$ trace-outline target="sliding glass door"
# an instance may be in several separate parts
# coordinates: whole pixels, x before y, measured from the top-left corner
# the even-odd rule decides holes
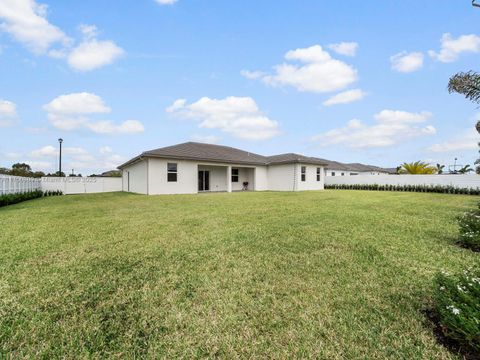
[[[210,190],[209,181],[209,171],[199,170],[198,173],[198,191],[208,191]]]

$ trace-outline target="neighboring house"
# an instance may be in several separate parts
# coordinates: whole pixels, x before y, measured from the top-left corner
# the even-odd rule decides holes
[[[326,164],[326,176],[342,176],[365,175],[376,175],[389,174],[393,174],[397,171],[391,169],[381,168],[376,166],[360,164],[361,163],[346,163],[346,164],[328,160],[322,159]]]
[[[324,188],[324,174],[325,162],[321,159],[291,153],[272,156],[263,156],[231,147],[191,142],[180,144],[144,152],[118,167],[122,171],[123,183],[123,191],[145,194],[186,194],[223,191],[227,192],[247,190],[254,191],[263,191],[267,190],[284,191],[320,190]]]

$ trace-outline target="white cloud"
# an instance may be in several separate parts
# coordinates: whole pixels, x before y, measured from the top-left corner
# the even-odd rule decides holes
[[[81,93],[75,93],[59,96],[43,107],[47,112],[50,123],[55,127],[61,130],[69,131],[79,129],[88,129],[94,132],[104,134],[126,134],[143,132],[144,130],[142,123],[136,120],[128,120],[118,125],[109,120],[93,121],[89,118],[92,115],[111,113],[111,110],[104,102],[102,98],[95,94],[83,92]]]
[[[404,111],[392,110],[383,110],[379,113],[375,114],[375,119],[380,122],[387,124],[412,123],[422,123],[428,119],[433,115],[429,112],[425,111],[418,113],[413,113]]]
[[[356,52],[358,48],[358,43],[354,42],[343,42],[339,43],[333,44],[328,45],[328,48],[332,49],[332,50],[341,55],[350,56],[352,57],[356,55]]]
[[[82,33],[85,39],[90,39],[95,38],[97,37],[99,33],[98,28],[94,25],[85,24],[81,24],[79,27],[80,32]]]
[[[47,13],[47,6],[42,4],[38,4],[33,0],[2,0],[0,3],[0,17],[3,21],[0,25],[0,29],[10,34],[16,40],[20,42],[33,52],[39,54],[43,54],[55,44],[67,45],[71,40],[57,27],[49,23],[46,17]]]
[[[45,146],[39,149],[33,150],[30,154],[30,156],[38,158],[41,157],[56,157],[58,154],[58,149],[54,147],[49,145],[50,146]]]
[[[205,143],[215,144],[219,142],[220,139],[216,136],[212,135],[200,135],[196,134],[191,136],[191,140],[196,142]]]
[[[13,125],[17,119],[17,117],[16,104],[10,101],[6,100],[0,99],[0,128],[5,127],[7,127]]]
[[[37,171],[52,172],[54,167],[54,166],[51,162],[45,161],[36,161],[26,160],[25,162],[30,165],[33,171]]]
[[[99,152],[103,155],[108,154],[113,152],[112,148],[108,146],[104,146],[99,149]]]
[[[30,154],[31,157],[39,158],[42,157],[57,157],[59,154],[59,148],[49,145],[43,147],[39,149],[33,150]],[[62,150],[62,154],[67,154],[77,156],[82,156],[88,154],[88,151],[80,147],[63,147]]]
[[[158,4],[163,5],[171,5],[177,2],[179,0],[155,0]]]
[[[341,61],[332,58],[328,52],[324,50],[320,45],[315,45],[308,48],[302,48],[290,51],[285,54],[285,59],[294,62],[299,62],[300,64],[283,63],[274,67],[275,73],[269,75],[256,71],[252,72],[247,70],[242,71],[242,75],[248,78],[259,79],[265,83],[272,86],[291,86],[300,91],[308,92],[323,93],[341,90],[355,82],[358,78],[356,70],[351,66]]]
[[[441,48],[438,53],[434,51],[429,51],[429,55],[434,59],[441,62],[446,63],[453,62],[457,60],[460,54],[465,53],[480,53],[480,37],[474,34],[466,35],[462,35],[457,38],[453,38],[451,34],[445,32],[441,39]]]
[[[359,89],[352,89],[354,90],[350,90],[337,94],[323,102],[324,107],[325,106],[330,106],[340,104],[345,104],[361,100],[362,99],[366,96],[365,92]]]
[[[96,133],[105,134],[127,134],[140,133],[144,132],[144,127],[142,123],[136,120],[127,120],[122,123],[117,125],[111,121],[100,121],[88,123],[86,126],[91,130]]]
[[[113,41],[99,41],[95,39],[89,39],[84,41],[77,47],[72,50],[68,56],[68,64],[73,68],[79,71],[90,71],[112,63],[124,54],[124,50],[116,45]]]
[[[390,58],[392,69],[399,72],[408,73],[416,71],[423,67],[424,57],[423,53],[419,52],[413,52],[409,53],[405,52],[402,52],[394,55]]]
[[[49,23],[46,17],[47,6],[38,4],[35,0],[0,0],[0,20],[4,20],[0,24],[0,29],[11,34],[13,38],[23,44],[35,54],[45,54],[58,59],[66,58],[69,65],[73,68],[80,71],[90,71],[112,63],[124,54],[124,50],[110,40],[102,41],[97,40],[98,30],[96,26],[83,24],[78,27],[83,36],[83,40],[77,46],[72,49],[74,41],[66,35],[57,27]]]
[[[85,92],[73,93],[59,96],[43,107],[47,111],[51,113],[68,115],[71,114],[85,114],[104,113],[108,113],[112,110],[105,105],[104,101],[97,95]]]
[[[256,140],[268,139],[273,137],[279,135],[278,123],[262,114],[255,101],[249,97],[235,97],[231,96],[224,99],[211,99],[207,97],[202,98],[196,102],[188,105],[184,99],[177,100],[173,105],[166,109],[167,112],[174,114],[181,118],[190,119],[198,121],[200,128],[214,129],[218,129],[235,137],[243,139]]]
[[[256,80],[261,78],[268,74],[264,73],[266,72],[259,71],[255,71],[243,70],[241,71],[241,75],[248,79],[252,80]]]
[[[113,169],[126,160],[124,157],[116,154],[108,145],[100,148],[98,153],[92,153],[85,149],[80,147],[66,147],[62,149],[64,169],[75,169],[75,172],[88,170],[91,172],[100,172]],[[31,165],[34,170],[55,171],[52,163],[46,160],[58,157],[58,147],[49,145],[33,151],[26,155],[19,154],[19,157],[26,158],[22,160]]]
[[[432,115],[428,112],[412,113],[402,111],[384,110],[374,116],[376,123],[372,125],[367,125],[357,119],[350,120],[345,127],[334,129],[322,134],[313,137],[312,140],[319,143],[322,146],[343,145],[352,148],[367,148],[382,147],[394,145],[404,142],[416,137],[433,135],[437,132],[434,127],[430,125],[420,127],[414,124],[426,121]]]
[[[456,152],[474,150],[478,150],[478,143],[480,139],[478,132],[473,128],[464,132],[462,135],[454,137],[453,139],[442,143],[435,144],[428,148],[429,151],[437,153],[450,152]]]

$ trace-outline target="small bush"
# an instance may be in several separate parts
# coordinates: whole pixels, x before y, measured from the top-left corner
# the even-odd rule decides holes
[[[326,184],[324,189],[349,190],[363,190],[386,191],[418,192],[429,193],[461,194],[470,195],[480,195],[480,189],[458,188],[459,187],[436,185],[389,185],[367,184]]]
[[[14,204],[33,199],[38,198],[45,196],[54,196],[64,194],[60,191],[49,191],[43,192],[40,190],[29,191],[31,192],[11,194],[0,195],[0,207]]]
[[[445,337],[452,340],[460,345],[461,349],[472,354],[478,354],[480,351],[480,268],[466,270],[462,274],[454,275],[450,275],[445,273],[441,273],[437,275],[435,283],[434,296],[434,305],[440,328]]]
[[[480,251],[480,209],[465,212],[458,220],[460,231],[460,244],[465,247],[469,248],[475,251]]]

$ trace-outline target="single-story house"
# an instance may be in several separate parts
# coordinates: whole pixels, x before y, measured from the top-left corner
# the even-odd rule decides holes
[[[262,191],[270,190],[283,191],[322,190],[324,186],[325,164],[321,159],[291,153],[272,156],[263,156],[231,147],[193,142],[189,142],[144,152],[118,167],[122,171],[123,185],[123,191],[145,194],[190,194],[203,192]]]
[[[367,165],[359,163],[342,163],[334,161],[329,160],[321,159],[327,164],[325,168],[326,170],[326,176],[343,176],[366,175],[382,175],[395,174],[395,170],[384,168],[379,167],[371,165]]]

